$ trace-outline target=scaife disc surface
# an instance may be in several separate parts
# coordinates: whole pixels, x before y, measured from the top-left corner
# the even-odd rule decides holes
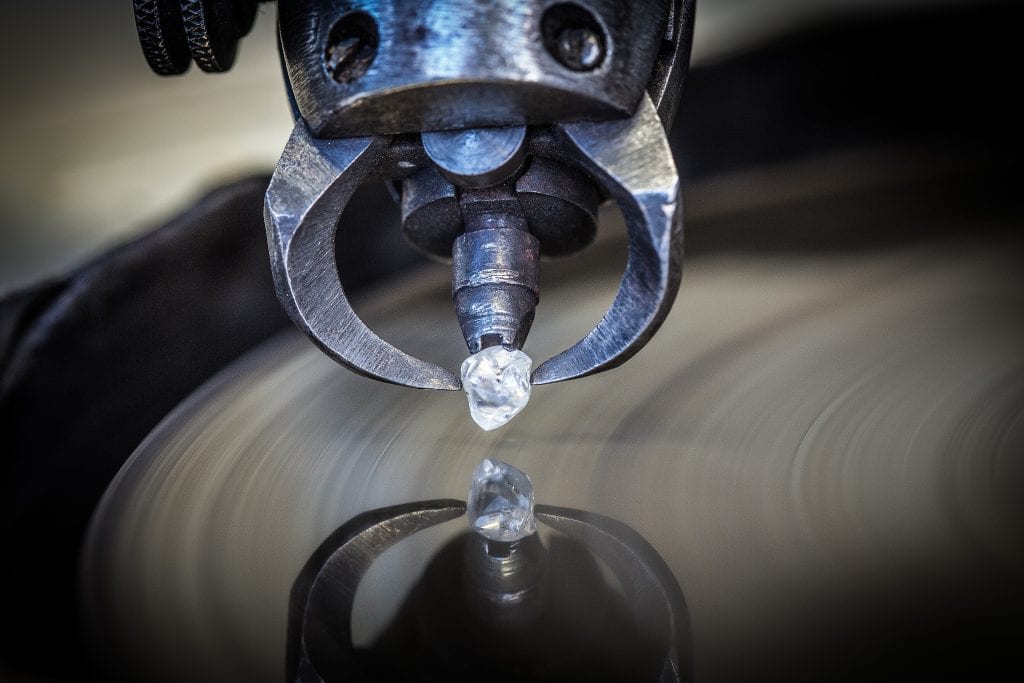
[[[473,469],[484,456],[505,460],[532,476],[538,502],[591,510],[626,521],[650,541],[673,569],[690,604],[697,680],[731,680],[760,672],[854,671],[893,649],[892,633],[918,635],[942,656],[940,620],[977,618],[986,623],[1019,593],[1022,557],[1019,517],[1024,445],[1024,332],[1019,251],[1012,244],[953,241],[845,254],[704,256],[688,261],[680,297],[667,323],[647,348],[620,369],[574,382],[535,388],[529,406],[506,427],[485,434],[469,418],[464,394],[407,390],[357,377],[331,362],[297,333],[286,333],[229,367],[164,421],[121,470],[95,516],[83,559],[83,584],[95,636],[118,666],[153,680],[280,680],[284,671],[286,610],[290,585],[313,549],[338,525],[369,508],[431,498],[465,496]],[[551,266],[527,352],[538,362],[566,347],[597,321],[615,292],[624,244],[611,239],[593,249],[590,263]],[[386,339],[457,369],[464,355],[442,268],[368,298],[359,309]],[[395,547],[361,589],[355,618],[358,637],[369,640],[387,618],[439,535],[459,530],[461,522],[419,543]]]

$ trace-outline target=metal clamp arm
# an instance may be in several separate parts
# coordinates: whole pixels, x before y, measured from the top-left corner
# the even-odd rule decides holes
[[[655,333],[667,315],[680,284],[681,274],[683,213],[678,175],[661,120],[650,97],[645,95],[633,117],[621,121],[563,124],[559,127],[575,149],[580,164],[602,184],[619,206],[625,218],[629,237],[628,261],[618,292],[609,310],[593,330],[573,346],[540,365],[532,376],[533,384],[546,384],[588,375],[618,366],[639,351]]]
[[[365,325],[352,308],[339,279],[335,253],[335,237],[338,219],[355,190],[378,163],[387,143],[386,137],[326,139],[312,137],[301,120],[296,125],[278,164],[267,192],[264,211],[278,297],[295,323],[332,358],[359,374],[384,381],[419,388],[457,390],[461,388],[460,380],[448,370],[405,353],[380,338]]]

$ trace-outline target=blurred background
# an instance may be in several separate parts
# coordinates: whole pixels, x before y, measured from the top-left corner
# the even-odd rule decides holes
[[[433,479],[400,474],[428,434],[467,473],[486,448],[507,449],[510,461],[549,475],[547,490],[610,500],[611,510],[661,544],[694,607],[700,680],[911,680],[951,673],[973,680],[1001,680],[995,670],[1018,661],[1022,608],[1020,500],[1023,354],[1019,167],[1024,112],[1017,98],[1021,3],[968,0],[699,0],[692,65],[671,141],[686,189],[688,258],[681,299],[664,332],[626,370],[575,384],[564,402],[581,421],[603,405],[601,428],[572,444],[559,420],[526,415],[494,442],[463,432],[464,405],[438,407],[440,398],[393,394],[333,367],[292,331],[220,377],[223,393],[192,393],[254,347],[291,326],[272,292],[262,221],[262,193],[292,126],[275,43],[275,6],[264,3],[230,73],[162,78],[151,73],[139,49],[130,0],[5,0],[0,6],[0,148],[5,151],[0,209],[0,526],[9,550],[0,567],[0,679],[75,680],[140,675],[155,634],[167,637],[165,679],[278,678],[279,628],[295,566],[344,517],[395,495],[427,497],[414,483],[427,481],[461,496],[462,474],[424,462]],[[366,188],[345,216],[352,254],[338,256],[352,290],[373,300],[374,321],[414,344],[424,331],[401,314],[409,291],[394,275],[423,261],[393,231],[367,229],[396,220],[397,211],[382,188]],[[637,487],[673,481],[672,472],[689,486],[677,524],[694,545],[678,548],[653,508],[606,493],[630,477]],[[463,351],[447,307],[443,266],[432,265],[435,286],[420,313],[439,316],[425,337],[444,355]],[[819,605],[798,592],[834,548],[838,573],[878,559],[877,584],[850,569],[841,596],[826,571]],[[696,378],[725,377],[706,397],[680,388],[647,394],[660,380],[657,350]],[[747,599],[802,597],[794,622],[817,609],[825,618],[788,631]],[[83,590],[79,574],[89,521],[108,486],[113,499],[91,551],[96,591]],[[585,458],[623,444],[650,453],[652,467],[606,467]],[[118,622],[120,640],[83,639],[82,600]],[[536,326],[577,337],[543,312],[576,310],[578,290],[553,287]],[[261,494],[280,478],[291,502],[336,481],[323,499],[338,507],[281,505]],[[613,272],[607,258],[583,252],[556,273]],[[920,451],[919,470],[892,455],[923,434],[940,446]],[[614,476],[564,476],[554,452]],[[825,435],[818,461],[783,438],[792,435],[801,449],[812,427]],[[242,588],[263,591],[267,604],[211,600]],[[358,456],[339,464],[325,450],[366,437]],[[994,520],[978,522],[1000,559],[991,559],[970,526],[992,504]],[[892,379],[860,394],[859,363]],[[774,520],[793,553],[759,545]],[[128,643],[140,643],[141,669],[116,669]],[[869,517],[884,530],[884,553],[859,534]],[[841,410],[820,399],[831,394],[861,396]],[[666,419],[642,418],[648,401],[669,407]],[[191,511],[200,519],[177,537],[173,522]],[[245,552],[269,547],[255,571],[244,565]],[[223,536],[194,532],[236,516]],[[793,302],[807,304],[807,320],[782,315]],[[959,399],[932,411],[931,397],[943,391]],[[171,633],[172,616],[204,625]],[[949,347],[934,346],[922,330],[941,331]],[[866,300],[825,296],[871,291]],[[564,344],[535,330],[537,344]],[[957,561],[932,572],[934,556]],[[122,466],[136,452],[134,480]],[[251,668],[225,666],[224,652]],[[798,497],[800,520],[785,516]],[[142,557],[152,572],[132,573]],[[615,216],[601,230],[615,236]],[[627,413],[635,422],[611,429]]]

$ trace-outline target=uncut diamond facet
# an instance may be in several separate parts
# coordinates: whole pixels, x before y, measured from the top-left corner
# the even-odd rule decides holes
[[[471,488],[467,504],[467,515],[474,529],[488,539],[506,542],[514,542],[533,534],[537,528],[533,511],[534,497],[532,482],[525,473],[501,461],[485,459],[474,470]]]
[[[483,429],[489,431],[504,425],[523,409],[529,401],[531,391],[530,376],[532,361],[528,355],[519,350],[508,350],[500,346],[492,346],[470,356],[463,363],[461,369],[463,387],[468,397],[470,413],[475,422]]]

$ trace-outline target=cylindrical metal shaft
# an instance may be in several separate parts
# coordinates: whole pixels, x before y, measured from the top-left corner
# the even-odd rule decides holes
[[[463,234],[456,239],[453,250],[453,294],[457,316],[470,352],[475,353],[486,347],[500,344],[507,348],[521,348],[531,327],[538,298],[539,246],[537,239],[527,232],[509,228],[488,228]]]

